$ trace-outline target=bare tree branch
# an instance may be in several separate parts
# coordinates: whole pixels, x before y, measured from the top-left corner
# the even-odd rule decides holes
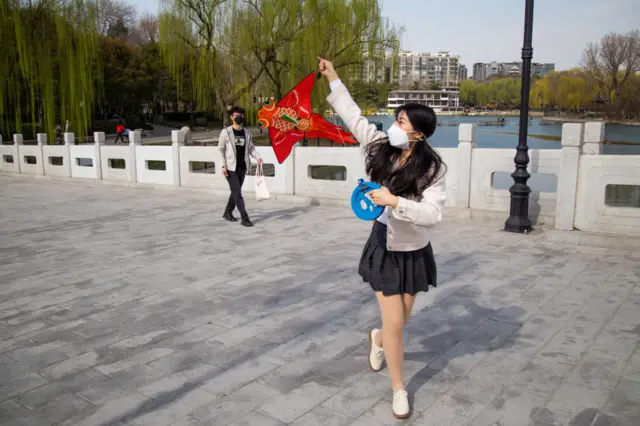
[[[117,24],[118,22],[122,22],[127,28],[133,28],[135,24],[136,10],[134,6],[123,0],[99,0],[96,4],[97,8],[96,13],[97,24],[99,33],[106,35],[110,28]]]
[[[587,75],[595,81],[604,93],[603,94],[610,102],[623,103],[623,89],[631,77],[640,71],[640,32],[636,30],[625,34],[610,33],[604,36],[598,44],[590,43],[583,53],[582,65]]]

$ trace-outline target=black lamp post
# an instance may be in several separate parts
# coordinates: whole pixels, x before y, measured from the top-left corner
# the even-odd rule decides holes
[[[522,80],[521,95],[519,141],[515,158],[515,170],[512,175],[514,183],[510,189],[511,198],[510,207],[510,216],[505,223],[505,231],[521,233],[532,231],[532,224],[528,216],[529,196],[531,190],[527,184],[527,180],[531,177],[527,170],[529,160],[527,140],[528,134],[528,124],[529,98],[531,78],[531,65],[533,54],[532,40],[534,0],[526,0],[524,39],[522,54]]]

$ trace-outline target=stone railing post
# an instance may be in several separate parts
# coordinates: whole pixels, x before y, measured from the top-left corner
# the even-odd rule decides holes
[[[470,208],[471,169],[473,152],[476,147],[477,125],[469,123],[459,125],[458,166],[458,173],[457,182],[455,182],[457,195],[456,202],[456,207],[466,208]]]
[[[186,134],[181,130],[172,130],[171,134],[172,140],[172,152],[173,174],[173,181],[174,185],[179,186],[181,185],[180,164],[180,152],[181,146],[184,146],[184,141]]]
[[[16,165],[18,173],[22,173],[22,163],[23,159],[21,158],[21,154],[23,143],[23,134],[13,134],[14,146],[13,150],[14,154],[14,162]]]
[[[129,182],[137,182],[137,165],[136,150],[136,146],[141,146],[141,131],[129,131],[129,148],[130,152],[129,155],[130,161],[127,167],[129,179]]]
[[[104,132],[94,132],[94,153],[95,161],[94,165],[96,174],[96,179],[101,181],[102,177],[102,167],[101,146],[106,142],[106,137]]]
[[[292,147],[292,151],[289,157],[285,161],[285,193],[291,195],[295,194],[295,164],[296,150],[301,146],[299,142]]]
[[[578,177],[582,143],[584,139],[585,125],[580,123],[565,123],[562,128],[562,155],[560,167],[556,197],[556,209],[555,228],[561,230],[569,231],[574,229],[574,221],[576,202]]]
[[[192,133],[190,127],[187,126],[183,126],[179,131],[181,132],[182,140],[183,144],[185,145],[189,144],[193,144]]]
[[[587,155],[603,155],[603,143],[605,139],[605,124],[601,122],[589,122],[584,124],[584,144],[582,148],[582,154]]]
[[[38,133],[37,138],[38,150],[40,154],[40,157],[38,165],[38,171],[41,175],[45,175],[45,157],[44,146],[46,146],[48,141],[47,133]]]
[[[72,163],[74,160],[71,149],[72,145],[74,145],[75,138],[74,133],[68,132],[63,134],[65,146],[67,150],[68,160],[68,164],[66,165],[67,171],[67,175],[72,178]]]

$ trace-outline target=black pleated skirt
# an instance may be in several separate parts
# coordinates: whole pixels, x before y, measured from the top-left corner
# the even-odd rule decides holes
[[[386,250],[387,234],[387,226],[375,220],[371,233],[364,247],[359,266],[358,271],[364,282],[368,282],[374,291],[381,291],[385,296],[398,295],[406,293],[414,295],[421,291],[427,292],[430,286],[436,287],[437,270],[432,248],[430,243],[423,248],[415,251],[402,252],[398,251],[390,251]]]

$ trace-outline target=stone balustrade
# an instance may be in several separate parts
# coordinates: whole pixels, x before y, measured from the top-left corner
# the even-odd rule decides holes
[[[640,155],[602,155],[604,123],[590,122],[583,124],[570,123],[563,126],[561,150],[530,150],[530,216],[536,224],[567,231],[640,236]],[[74,144],[74,133],[64,133],[64,145],[48,145],[45,133],[37,135],[37,145],[25,145],[21,134],[13,135],[13,142],[0,144],[0,172],[65,179],[92,179],[108,184],[167,186],[212,190],[227,194],[228,184],[220,172],[221,156],[216,146],[185,146],[183,133],[177,130],[172,132],[172,146],[142,146],[140,131],[130,132],[130,145],[106,145],[104,132],[94,133],[94,144]],[[476,128],[474,124],[462,124],[459,128],[459,147],[438,149],[448,168],[446,183],[449,193],[447,204],[453,214],[506,219],[509,213],[511,174],[514,170],[515,149],[477,149],[476,144]],[[364,177],[364,159],[360,149],[339,147],[296,147],[288,159],[279,165],[270,147],[257,147],[263,161],[269,191],[278,199],[290,196],[315,198],[320,201],[334,200],[347,203],[358,178]],[[254,177],[249,174],[244,189],[249,194],[254,188]]]

